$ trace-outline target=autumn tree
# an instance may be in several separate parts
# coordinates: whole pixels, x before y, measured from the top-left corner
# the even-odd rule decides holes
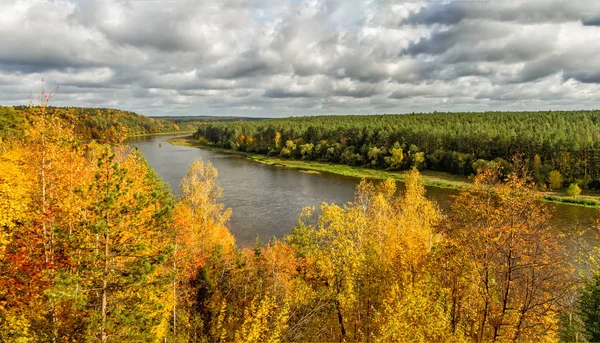
[[[558,300],[565,296],[573,283],[571,270],[566,262],[564,249],[557,235],[548,225],[551,214],[548,206],[539,202],[539,197],[529,180],[512,174],[501,183],[498,171],[488,170],[476,175],[474,186],[461,192],[453,203],[451,213],[444,225],[450,240],[446,246],[449,256],[447,284],[452,288],[452,321],[454,329],[466,332],[476,341],[530,341],[553,340],[558,329],[557,324]]]
[[[95,337],[103,341],[163,337],[160,328],[164,318],[169,320],[161,301],[170,273],[162,267],[169,254],[165,226],[170,220],[170,194],[139,155],[121,147],[101,146],[95,143],[83,143],[74,133],[72,124],[48,112],[46,105],[52,95],[41,92],[42,106],[32,106],[31,128],[25,132],[23,141],[10,140],[0,155],[0,186],[2,213],[0,217],[1,248],[0,269],[0,338],[4,341],[85,341]]]
[[[17,255],[18,249],[27,248],[27,246],[17,247],[16,237],[30,219],[31,193],[35,183],[32,177],[34,173],[30,166],[22,158],[25,151],[23,147],[12,142],[8,147],[0,152],[0,300],[0,341],[14,341],[23,340],[31,337],[30,311],[27,305],[31,296],[30,291],[26,286],[28,279],[26,274],[21,276],[24,282],[14,282],[15,273],[20,269],[11,262],[21,259]],[[26,301],[20,303],[19,298]],[[21,257],[25,252],[20,252]]]
[[[356,196],[353,202],[342,207],[325,204],[321,206],[320,215],[315,219],[308,210],[286,241],[297,251],[297,255],[305,269],[304,276],[314,291],[314,304],[327,304],[326,311],[318,321],[321,327],[328,328],[332,333],[325,335],[307,336],[312,340],[362,340],[368,337],[383,341],[394,341],[460,340],[460,333],[444,328],[450,326],[446,298],[448,289],[438,288],[437,274],[431,270],[435,267],[434,249],[441,239],[435,228],[441,219],[437,206],[425,197],[425,191],[419,172],[415,169],[409,173],[405,192],[397,194],[396,183],[390,179],[376,186],[364,181],[358,186]],[[407,306],[414,315],[398,316],[396,311]],[[430,311],[431,307],[440,310],[434,313]],[[417,324],[416,318],[421,318]]]
[[[223,204],[218,202],[223,191],[217,184],[217,171],[210,162],[204,163],[198,159],[192,163],[181,183],[182,195],[175,207],[173,231],[174,239],[174,255],[172,266],[175,275],[172,285],[172,303],[171,334],[175,337],[190,337],[191,333],[185,328],[190,326],[189,322],[197,309],[198,289],[193,289],[202,282],[201,269],[206,266],[206,260],[220,254],[231,255],[234,245],[234,240],[226,226],[231,210],[225,209]],[[206,328],[209,322],[200,324]]]
[[[7,173],[18,171],[20,175],[16,176],[14,180],[3,182],[0,188],[12,188],[7,199],[8,220],[6,229],[14,229],[7,246],[3,282],[9,291],[6,295],[12,308],[17,309],[37,338],[56,341],[66,332],[60,317],[64,305],[68,307],[56,293],[61,275],[72,267],[69,253],[72,247],[72,234],[79,216],[75,204],[79,201],[74,189],[84,181],[83,158],[77,156],[79,147],[75,143],[75,138],[69,125],[47,112],[47,104],[54,94],[42,91],[38,97],[41,102],[39,106],[31,105],[30,110],[33,115],[31,127],[25,132],[23,141],[12,141],[10,149],[4,156],[5,166]],[[20,197],[18,206],[12,202],[16,194]],[[12,183],[18,180],[23,182],[17,185]]]

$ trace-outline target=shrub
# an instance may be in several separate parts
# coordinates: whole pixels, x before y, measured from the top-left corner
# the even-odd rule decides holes
[[[566,192],[568,196],[576,196],[580,194],[581,193],[581,189],[576,183],[572,183],[567,189]]]

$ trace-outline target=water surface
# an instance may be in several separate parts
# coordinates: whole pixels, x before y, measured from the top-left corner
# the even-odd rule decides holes
[[[263,243],[273,237],[281,238],[295,225],[298,215],[305,206],[318,206],[323,202],[342,204],[352,200],[355,186],[359,180],[331,175],[319,175],[303,173],[291,169],[276,167],[250,161],[242,157],[189,147],[175,146],[165,142],[170,136],[155,136],[129,140],[129,145],[138,147],[160,178],[167,182],[175,194],[180,194],[180,182],[193,161],[200,158],[205,162],[210,162],[217,168],[219,185],[224,189],[221,201],[232,210],[230,229],[239,245],[246,246],[252,244],[258,236]]]

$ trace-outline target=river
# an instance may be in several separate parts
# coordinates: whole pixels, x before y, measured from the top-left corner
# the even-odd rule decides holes
[[[341,205],[353,199],[355,187],[360,180],[329,174],[309,174],[290,169],[257,163],[240,156],[219,153],[197,148],[171,145],[165,141],[173,136],[152,136],[129,139],[127,144],[138,148],[162,180],[168,183],[175,194],[180,194],[179,185],[189,166],[195,159],[200,158],[205,162],[210,161],[218,170],[218,181],[223,190],[222,202],[233,211],[229,225],[238,245],[248,246],[255,242],[257,237],[264,243],[273,237],[282,238],[296,223],[298,215],[305,206],[319,206],[322,202],[333,203]],[[555,204],[556,209],[552,224],[559,231],[572,236],[576,228],[588,228],[594,225],[598,210],[579,206]],[[443,210],[447,208],[453,195],[457,191],[437,188],[428,188],[427,193],[429,197],[438,202]],[[595,241],[589,231],[582,241],[588,246]]]

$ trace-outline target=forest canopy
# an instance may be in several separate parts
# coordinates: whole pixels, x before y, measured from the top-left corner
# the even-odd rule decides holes
[[[407,170],[414,166],[420,169],[441,171],[468,176],[476,173],[478,169],[497,165],[507,167],[509,161],[517,154],[527,159],[534,179],[539,185],[555,186],[556,181],[550,180],[551,172],[560,173],[558,188],[576,183],[585,188],[600,188],[600,111],[550,111],[542,112],[431,113],[427,114],[297,117],[248,122],[214,123],[201,124],[194,136],[202,143],[225,148],[295,159],[312,160],[394,170]]]

